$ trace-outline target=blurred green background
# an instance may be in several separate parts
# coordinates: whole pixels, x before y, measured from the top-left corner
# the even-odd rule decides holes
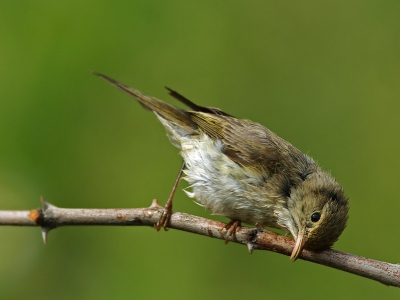
[[[400,117],[400,1],[394,1],[87,1],[1,1],[0,20],[0,210],[32,209],[39,206],[40,195],[59,207],[147,207],[155,197],[163,203],[168,196],[180,165],[179,151],[169,144],[162,127],[151,113],[144,110],[127,96],[90,73],[92,69],[106,74],[149,94],[176,104],[163,87],[167,85],[202,105],[219,107],[234,115],[260,122],[313,157],[342,183],[351,201],[350,219],[347,228],[334,248],[368,257],[395,263],[400,262],[399,217]],[[2,299],[40,298],[45,299],[185,299],[243,299],[247,298],[292,299],[324,298],[389,299],[399,295],[398,290],[366,279],[303,261],[291,263],[288,257],[258,250],[250,256],[245,247],[231,243],[225,246],[222,241],[177,231],[159,232],[147,227],[71,227],[58,229],[50,233],[48,243],[44,247],[38,228],[0,227],[0,295]],[[208,217],[208,213],[179,191],[175,198],[175,210]]]

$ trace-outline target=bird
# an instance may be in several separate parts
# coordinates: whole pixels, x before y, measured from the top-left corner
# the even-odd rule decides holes
[[[232,220],[227,225],[228,235],[232,235],[242,222],[263,228],[268,227],[282,230],[294,238],[295,244],[290,258],[293,262],[299,257],[303,249],[314,250],[322,250],[330,248],[339,238],[346,226],[348,218],[349,202],[343,188],[329,172],[323,171],[311,157],[303,153],[291,144],[262,125],[246,119],[239,119],[217,108],[199,106],[172,89],[167,88],[170,95],[187,106],[188,110],[181,109],[156,98],[146,95],[103,74],[92,72],[133,97],[145,108],[153,112],[164,127],[171,144],[178,148],[183,159],[182,165],[172,191],[156,227],[157,231],[163,227],[166,231],[172,210],[172,199],[181,175],[189,184],[190,191],[185,190],[188,196],[214,214],[224,216]]]

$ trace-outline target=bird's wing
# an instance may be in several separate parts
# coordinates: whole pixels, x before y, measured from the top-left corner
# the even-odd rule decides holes
[[[214,114],[218,115],[231,116],[225,112],[224,112],[218,108],[210,107],[206,107],[200,106],[196,104],[181,94],[167,87],[165,88],[169,91],[169,95],[173,97],[190,108],[194,111],[198,112],[202,112]]]
[[[233,117],[211,114],[207,113],[191,112],[191,119],[198,125],[199,129],[215,140],[219,140],[223,143],[226,155],[235,162],[241,165],[266,171],[270,174],[276,173],[284,167],[285,161],[281,160],[285,158],[285,153],[293,148],[300,152],[289,143],[285,141],[269,130],[261,125],[248,120],[240,120]]]

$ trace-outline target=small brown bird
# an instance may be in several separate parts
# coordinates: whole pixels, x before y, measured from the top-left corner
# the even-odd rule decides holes
[[[343,189],[329,173],[322,171],[312,158],[304,154],[292,145],[263,126],[249,120],[238,119],[216,108],[198,106],[173,90],[168,89],[171,95],[189,107],[190,111],[180,109],[124,85],[104,75],[93,72],[118,88],[132,96],[144,107],[154,112],[163,125],[172,144],[180,149],[183,163],[172,192],[166,204],[164,213],[156,226],[158,231],[163,226],[166,230],[172,208],[172,198],[182,172],[186,175],[184,179],[190,184],[191,192],[185,193],[214,214],[229,217],[232,221],[227,226],[229,237],[241,222],[280,229],[292,235],[296,241],[291,257],[292,262],[296,260],[303,248],[314,250],[322,250],[332,246],[344,230],[348,217],[348,199],[345,195]]]

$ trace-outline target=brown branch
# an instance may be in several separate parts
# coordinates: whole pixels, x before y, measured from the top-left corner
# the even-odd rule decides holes
[[[0,211],[0,225],[23,226],[41,226],[45,243],[47,235],[50,230],[61,226],[80,225],[102,225],[125,226],[154,226],[157,222],[161,212],[161,208],[155,200],[149,208],[127,209],[73,209],[59,208],[43,201],[43,208],[29,211]],[[339,251],[331,249],[320,252],[315,252],[304,249],[298,258],[334,268],[357,275],[381,282],[386,285],[400,287],[400,265],[378,261]],[[289,238],[267,230],[261,232],[257,229],[252,228],[240,227],[228,241],[246,245],[250,253],[254,250],[267,250],[290,256],[295,242]],[[225,239],[225,223],[211,220],[183,213],[174,212],[171,217],[169,228],[176,229],[220,239]]]

